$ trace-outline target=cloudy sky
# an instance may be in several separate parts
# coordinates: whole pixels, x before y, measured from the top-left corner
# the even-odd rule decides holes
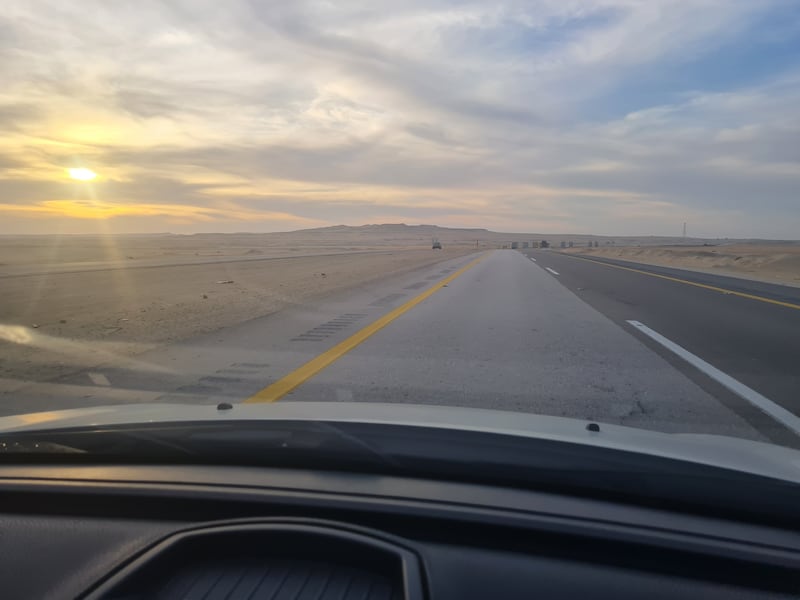
[[[800,3],[795,0],[548,0],[481,2],[451,0],[355,1],[134,0],[64,1],[14,0],[4,3],[0,22],[0,233],[274,231],[338,224],[400,222],[517,231],[679,235],[684,221],[695,236],[800,238]],[[91,168],[98,176],[89,183],[70,179],[68,169]]]

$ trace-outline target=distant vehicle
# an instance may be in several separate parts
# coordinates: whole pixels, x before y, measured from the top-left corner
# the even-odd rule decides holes
[[[543,248],[549,248],[550,245],[548,241],[544,240],[542,240],[540,244],[540,247]]]
[[[432,244],[432,249],[437,249],[442,250],[442,244],[438,240],[434,240]]]
[[[511,247],[513,249],[518,249],[519,247],[519,242],[512,242]]]

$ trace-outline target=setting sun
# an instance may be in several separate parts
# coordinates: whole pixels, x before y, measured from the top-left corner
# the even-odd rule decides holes
[[[70,177],[77,180],[84,181],[88,181],[92,180],[96,178],[96,173],[89,169],[85,168],[69,168],[68,171]]]

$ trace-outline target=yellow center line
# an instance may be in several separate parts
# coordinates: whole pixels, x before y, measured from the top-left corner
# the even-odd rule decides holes
[[[336,361],[393,321],[444,287],[485,258],[484,254],[434,285],[419,295],[391,311],[282,378],[246,399],[243,403],[275,402]]]
[[[674,277],[658,274],[638,269],[608,263],[581,256],[577,256],[564,253],[558,253],[569,258],[580,259],[604,266],[633,272],[670,281],[676,282],[701,288],[725,294],[733,295],[749,299],[800,310],[800,305],[788,302],[771,299],[756,295],[740,292],[719,287],[690,281]]]

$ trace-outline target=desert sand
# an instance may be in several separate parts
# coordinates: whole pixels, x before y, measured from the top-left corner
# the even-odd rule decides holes
[[[112,237],[82,236],[59,238],[48,236],[7,237],[0,239],[0,379],[42,381],[99,364],[123,362],[143,351],[279,311],[286,307],[316,300],[339,291],[476,251],[475,241],[444,243],[444,250],[431,250],[431,238],[425,235],[407,239],[375,235],[271,235],[231,234],[198,236],[126,236]]]
[[[449,229],[432,226],[374,225],[358,227],[341,226],[288,233],[240,234],[76,236],[0,236],[0,384],[21,380],[47,381],[64,374],[102,364],[130,361],[140,352],[277,312],[284,308],[322,299],[327,295],[471,252],[548,239],[553,247],[599,240],[600,248],[574,248],[566,251],[595,254],[633,261],[703,270],[796,285],[800,284],[800,245],[746,244],[719,246],[651,246],[673,242],[670,238],[606,238],[582,235],[566,236],[500,233],[477,229]],[[443,243],[444,251],[430,249],[433,238]]]
[[[711,246],[664,246],[642,247],[568,248],[561,251],[578,254],[599,256],[647,264],[685,269],[800,287],[800,244],[760,244],[754,243]]]

